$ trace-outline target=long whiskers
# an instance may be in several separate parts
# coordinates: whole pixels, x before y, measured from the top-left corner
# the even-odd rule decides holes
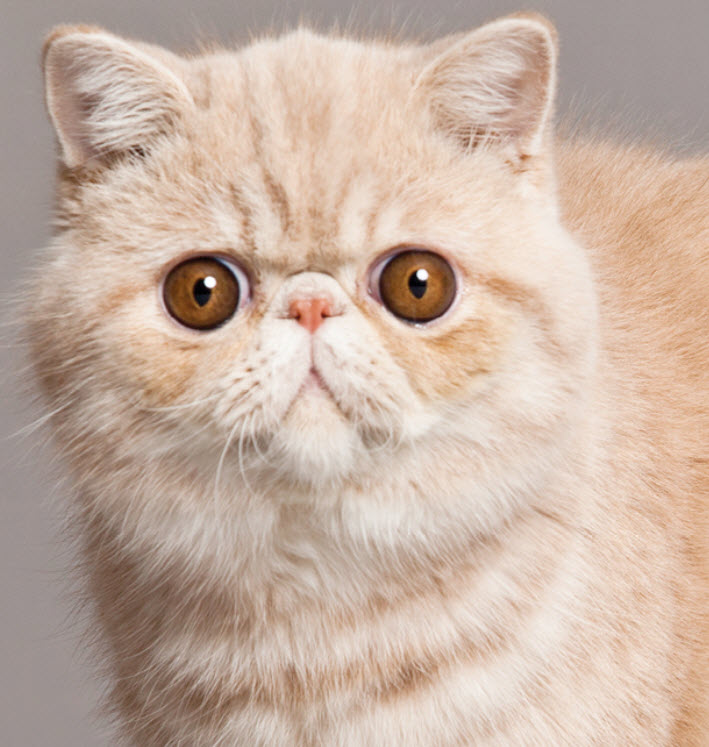
[[[137,405],[137,408],[142,412],[168,412],[191,408],[214,400],[224,395],[220,392],[217,392],[209,396],[189,402],[180,404],[155,407],[146,407]]]
[[[255,491],[252,489],[246,470],[244,462],[244,450],[246,430],[249,424],[253,420],[254,412],[249,416],[244,417],[238,446],[238,461],[240,474],[243,480],[248,493],[252,496],[256,495]]]
[[[35,432],[47,423],[56,415],[64,410],[72,404],[72,400],[68,400],[58,407],[49,412],[44,414],[36,419],[32,422],[22,427],[7,437],[7,439],[21,439],[29,436]]]
[[[258,442],[258,435],[254,426],[255,417],[253,413],[249,423],[249,430],[248,437],[250,441],[258,459],[264,464],[268,463],[267,457],[260,448]]]
[[[215,476],[213,494],[213,504],[216,514],[219,487],[224,463],[227,454],[232,442],[234,436],[240,424],[238,419],[231,428],[224,446],[220,455]]]

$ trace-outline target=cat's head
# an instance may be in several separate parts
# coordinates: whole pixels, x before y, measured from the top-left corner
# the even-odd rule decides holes
[[[508,475],[553,460],[554,444],[565,436],[592,352],[592,293],[584,257],[559,224],[553,176],[551,122],[555,83],[556,44],[552,26],[536,16],[512,16],[429,46],[358,42],[299,31],[234,52],[219,51],[187,59],[92,28],[60,27],[47,40],[44,57],[48,108],[61,148],[56,237],[36,284],[30,319],[37,370],[56,407],[60,439],[76,461],[102,462],[177,455],[187,470],[202,464],[313,487],[396,471],[399,463],[445,474],[473,469]]]

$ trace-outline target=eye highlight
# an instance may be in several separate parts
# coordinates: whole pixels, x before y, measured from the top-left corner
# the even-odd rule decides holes
[[[243,272],[225,260],[217,257],[203,256],[188,259],[171,269],[164,280],[162,292],[165,306],[170,315],[184,326],[198,330],[209,330],[217,328],[231,318],[248,295],[248,282]]]
[[[441,256],[431,251],[419,249],[406,249],[388,259],[378,276],[378,296],[384,306],[393,314],[399,318],[410,322],[429,322],[443,315],[450,307],[456,295],[456,283],[455,274],[450,264]]]

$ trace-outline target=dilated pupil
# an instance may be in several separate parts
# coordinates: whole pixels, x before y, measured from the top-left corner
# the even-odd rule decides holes
[[[214,278],[210,277],[205,278],[201,278],[196,281],[193,287],[193,296],[197,304],[201,307],[205,306],[210,300],[212,293],[212,289],[215,285]]]
[[[421,299],[426,292],[427,288],[429,275],[426,269],[421,268],[413,272],[410,276],[408,281],[408,285],[411,292],[417,299]]]

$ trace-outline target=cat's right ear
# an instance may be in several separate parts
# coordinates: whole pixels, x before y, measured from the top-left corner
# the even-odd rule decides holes
[[[80,26],[56,28],[48,37],[43,48],[43,65],[47,108],[58,138],[64,163],[71,168],[132,150],[146,149],[155,137],[173,127],[186,109],[193,106],[193,100],[184,82],[162,61],[144,49],[100,29]]]

